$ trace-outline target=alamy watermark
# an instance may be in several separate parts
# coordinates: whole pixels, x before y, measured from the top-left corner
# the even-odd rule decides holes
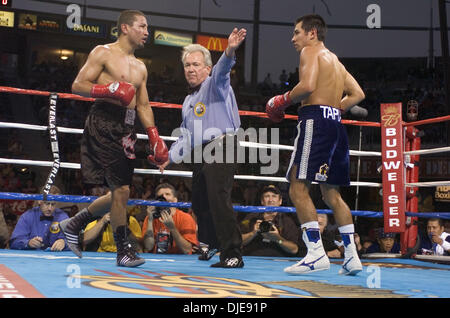
[[[186,128],[180,127],[173,130],[171,137],[177,137],[178,140],[171,151],[171,158],[174,163],[230,163],[261,164],[266,166],[260,166],[260,173],[267,175],[274,174],[278,171],[280,163],[280,157],[279,150],[276,146],[280,141],[279,128],[257,128],[251,127],[246,129],[240,128],[237,130],[226,129],[225,135],[221,129],[215,127],[202,130],[202,120],[194,120],[192,133]],[[245,142],[252,143],[247,152],[240,144],[245,141]]]
[[[376,28],[381,28],[381,9],[380,5],[375,3],[369,4],[366,8],[366,12],[371,14],[366,18],[366,23],[367,27],[371,29]],[[69,14],[66,20],[66,24],[69,29],[73,29],[75,25],[81,25],[81,9],[80,5],[76,4],[69,4],[66,8],[66,13]]]
[[[66,284],[67,288],[73,289],[74,288],[81,288],[81,277],[80,279],[81,273],[81,269],[79,265],[73,264],[69,264],[66,268],[66,272],[70,275],[67,275]]]
[[[381,288],[381,271],[380,266],[375,265],[371,265],[367,267],[367,272],[371,274],[366,278],[366,286],[369,288]]]
[[[69,13],[69,14],[66,20],[66,24],[67,28],[72,29],[77,25],[81,25],[81,9],[79,5],[77,4],[69,4],[66,8],[66,12]]]
[[[371,14],[367,17],[366,22],[366,24],[368,28],[372,29],[376,28],[377,29],[381,28],[381,7],[377,4],[369,4],[366,9],[366,12]]]

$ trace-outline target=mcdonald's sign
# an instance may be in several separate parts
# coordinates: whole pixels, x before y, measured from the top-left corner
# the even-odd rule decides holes
[[[197,35],[196,38],[196,43],[200,44],[207,48],[208,50],[213,51],[217,51],[221,52],[225,50],[228,44],[228,40],[227,38],[217,37],[205,35]]]

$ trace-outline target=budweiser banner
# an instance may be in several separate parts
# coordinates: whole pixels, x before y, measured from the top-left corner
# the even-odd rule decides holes
[[[381,111],[382,161],[383,206],[384,220],[384,228],[385,232],[405,232],[405,174],[403,152],[403,135],[401,103],[393,104],[381,104]]]

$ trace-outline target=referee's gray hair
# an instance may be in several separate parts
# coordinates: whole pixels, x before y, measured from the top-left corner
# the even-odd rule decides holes
[[[184,65],[186,57],[191,53],[196,52],[198,51],[202,53],[204,57],[204,61],[206,66],[212,66],[212,60],[211,55],[208,49],[207,49],[203,46],[199,44],[191,44],[184,47],[183,48],[181,58],[183,65]]]

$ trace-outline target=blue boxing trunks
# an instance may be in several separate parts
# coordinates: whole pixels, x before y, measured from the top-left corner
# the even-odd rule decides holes
[[[87,184],[100,185],[106,184],[111,189],[124,185],[130,185],[131,183],[135,165],[135,153],[134,146],[137,139],[134,126],[135,120],[135,110],[122,107],[102,101],[96,101],[92,107],[86,121],[81,146],[81,163],[83,182]]]
[[[349,168],[349,150],[347,134],[345,128],[341,123],[341,117],[340,110],[330,106],[322,105],[309,105],[298,108],[298,116],[297,133],[294,144],[294,149],[287,172],[286,177],[290,182],[290,173],[293,166],[297,166],[297,173],[296,178],[302,180],[308,180],[312,182],[325,183],[335,185],[350,185]]]

